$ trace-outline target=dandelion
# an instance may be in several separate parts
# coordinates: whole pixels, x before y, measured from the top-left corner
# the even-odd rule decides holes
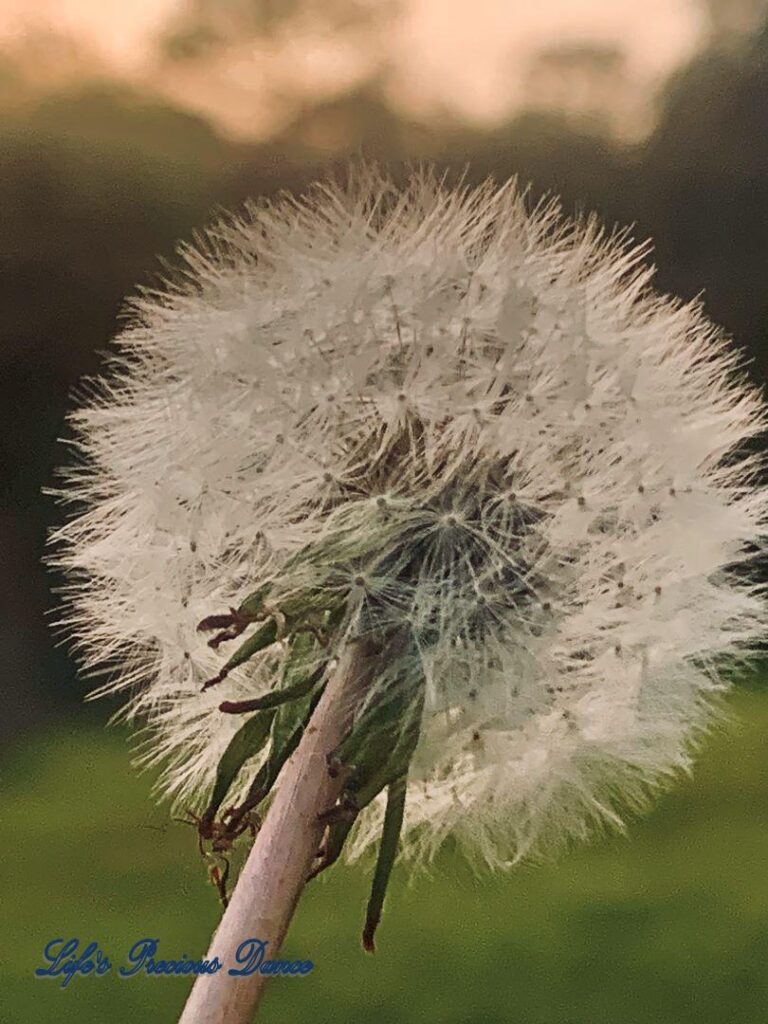
[[[450,835],[483,865],[496,868],[551,854],[644,804],[655,789],[689,767],[695,743],[715,711],[725,666],[765,636],[765,599],[742,565],[760,552],[768,505],[751,442],[767,423],[760,395],[740,376],[739,357],[698,307],[654,294],[645,249],[606,235],[594,220],[572,224],[549,202],[531,209],[516,185],[451,188],[425,172],[402,188],[365,171],[345,187],[318,185],[303,199],[251,206],[243,218],[221,222],[184,253],[185,271],[176,281],[137,299],[108,374],[73,419],[80,456],[61,489],[77,513],[57,534],[55,562],[70,573],[66,620],[87,669],[111,673],[99,692],[129,691],[128,714],[146,723],[143,760],[164,765],[159,787],[182,807],[197,807],[200,835],[224,853],[269,801],[275,779],[327,704],[333,676],[355,676],[342,701],[343,719],[319,769],[334,792],[330,806],[318,808],[311,872],[380,844],[365,939],[370,947],[400,832],[402,856],[429,859]]]

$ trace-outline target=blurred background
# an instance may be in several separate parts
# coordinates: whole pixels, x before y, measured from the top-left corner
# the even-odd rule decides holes
[[[151,777],[134,775],[127,734],[104,726],[115,704],[82,704],[84,685],[48,627],[57,582],[40,567],[46,532],[61,514],[43,491],[66,456],[64,414],[80,379],[95,372],[120,322],[122,297],[160,274],[178,239],[247,198],[297,188],[362,156],[386,162],[396,175],[407,161],[430,161],[479,179],[517,175],[537,193],[558,192],[568,213],[596,209],[609,224],[630,224],[636,240],[653,237],[659,288],[690,299],[696,295],[746,352],[758,383],[768,374],[768,6],[763,0],[472,0],[100,0],[0,0],[0,625],[5,844],[0,929],[12,944],[0,967],[0,1022],[174,1021],[189,983],[183,980],[78,979],[64,992],[31,976],[45,941],[59,934],[97,939],[116,956],[145,934],[158,937],[167,955],[201,954],[218,913],[190,832],[150,801]],[[433,878],[394,888],[375,961],[358,952],[357,937],[365,896],[365,871],[342,868],[306,897],[287,950],[317,962],[314,976],[272,984],[267,1019],[476,1024],[761,1024],[768,1016],[768,697],[759,671],[738,683],[729,726],[705,745],[700,771],[622,839],[599,843],[553,868],[523,869],[511,878],[475,881],[447,851]]]

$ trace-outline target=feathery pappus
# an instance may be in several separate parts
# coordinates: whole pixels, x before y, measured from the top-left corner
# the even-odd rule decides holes
[[[429,858],[449,835],[492,868],[547,854],[646,803],[653,789],[689,767],[696,740],[712,718],[724,668],[766,635],[765,595],[741,565],[762,551],[768,502],[750,440],[766,427],[763,400],[741,373],[739,353],[699,309],[654,293],[646,248],[606,234],[596,221],[571,222],[551,202],[532,206],[516,185],[453,186],[419,171],[401,188],[370,170],[343,186],[318,184],[304,198],[254,204],[183,249],[184,271],[166,285],[137,297],[106,374],[73,418],[80,460],[68,468],[61,492],[77,513],[55,536],[53,561],[69,573],[65,618],[87,669],[111,671],[102,692],[129,691],[128,714],[146,721],[143,759],[164,765],[159,787],[180,805],[208,806],[200,820],[216,840],[215,817],[229,787],[253,809],[265,798],[344,646],[363,637],[371,652],[360,707],[328,770],[346,772],[340,813],[329,815],[323,865],[345,850],[355,856],[379,837],[387,809],[379,794],[389,787],[406,854]],[[242,644],[228,662],[220,646],[238,638]]]

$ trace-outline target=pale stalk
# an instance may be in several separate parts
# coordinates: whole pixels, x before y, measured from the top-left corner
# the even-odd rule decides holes
[[[228,975],[229,968],[236,967],[235,950],[247,937],[268,941],[266,956],[274,959],[283,941],[322,838],[323,827],[318,821],[318,815],[336,802],[343,781],[330,777],[325,759],[342,738],[362,686],[365,655],[361,642],[347,646],[294,754],[285,766],[273,801],[242,870],[228,906],[211,943],[206,959],[217,957],[224,967],[215,974],[198,976],[178,1024],[250,1024],[263,993],[267,977],[257,972],[247,977]]]

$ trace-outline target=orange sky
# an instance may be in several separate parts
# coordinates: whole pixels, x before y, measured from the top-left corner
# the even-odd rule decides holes
[[[523,72],[532,53],[556,43],[596,40],[621,44],[628,56],[627,72],[639,95],[649,97],[666,74],[695,50],[705,32],[705,20],[695,0],[503,0],[399,0],[403,14],[372,40],[334,38],[312,25],[269,47],[249,43],[206,72],[205,81],[182,76],[161,83],[176,99],[211,113],[234,133],[262,134],[280,114],[273,97],[288,91],[311,96],[345,87],[386,61],[391,96],[405,109],[422,115],[445,109],[474,120],[489,122],[507,115],[521,95]],[[55,27],[77,35],[110,60],[110,64],[129,76],[150,77],[148,39],[183,0],[1,0],[0,33],[16,33],[23,24]]]

